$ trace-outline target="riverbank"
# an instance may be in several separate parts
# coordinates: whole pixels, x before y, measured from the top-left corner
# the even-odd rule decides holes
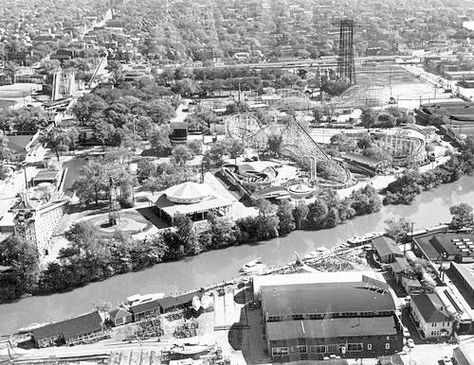
[[[163,263],[144,270],[115,276],[100,282],[94,282],[74,290],[57,294],[29,297],[11,303],[0,305],[0,318],[2,318],[1,334],[10,333],[31,323],[47,322],[80,314],[89,311],[96,306],[106,303],[118,304],[126,297],[137,293],[164,292],[170,295],[174,295],[184,291],[232,280],[238,273],[242,265],[258,257],[264,257],[267,264],[271,266],[285,265],[294,255],[295,250],[302,256],[321,246],[329,249],[346,241],[354,235],[362,235],[370,231],[382,231],[385,226],[385,220],[395,217],[404,217],[416,223],[414,229],[431,226],[450,220],[449,207],[464,202],[474,202],[474,185],[471,177],[463,177],[454,183],[440,186],[436,190],[425,192],[418,196],[413,204],[408,206],[385,206],[380,212],[356,218],[334,228],[315,231],[295,231],[288,235],[263,242],[206,252],[197,256],[187,257],[180,261]]]

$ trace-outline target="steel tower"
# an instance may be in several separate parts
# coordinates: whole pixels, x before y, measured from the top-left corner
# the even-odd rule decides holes
[[[339,46],[338,69],[338,78],[342,81],[352,84],[356,83],[354,56],[353,38],[354,20],[345,19],[340,21],[340,41]]]

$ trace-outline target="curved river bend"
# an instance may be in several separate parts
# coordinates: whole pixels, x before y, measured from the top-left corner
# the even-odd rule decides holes
[[[464,202],[474,205],[474,178],[465,176],[457,182],[442,186],[432,191],[421,194],[411,206],[385,206],[380,212],[354,219],[333,229],[317,231],[296,231],[286,236],[253,245],[246,245],[208,252],[176,262],[164,263],[142,271],[120,275],[101,282],[93,283],[69,292],[44,296],[29,297],[13,303],[0,305],[0,334],[10,333],[28,324],[58,320],[89,311],[93,306],[108,302],[114,304],[120,303],[128,296],[139,293],[164,292],[171,294],[181,290],[196,288],[236,277],[243,264],[257,257],[263,257],[266,263],[273,265],[281,265],[293,260],[295,251],[303,255],[320,246],[331,247],[346,241],[351,236],[384,229],[384,220],[393,217],[403,216],[415,222],[415,229],[425,228],[450,220],[449,206]]]

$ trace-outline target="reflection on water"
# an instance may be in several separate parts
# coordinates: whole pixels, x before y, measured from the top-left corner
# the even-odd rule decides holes
[[[172,293],[185,289],[196,288],[235,277],[243,264],[258,257],[263,257],[266,263],[273,265],[280,265],[292,260],[296,250],[301,256],[320,246],[331,247],[346,241],[351,236],[384,229],[384,220],[396,216],[403,216],[415,222],[415,229],[425,228],[449,220],[449,206],[463,202],[474,204],[474,183],[472,177],[463,177],[459,182],[442,186],[435,190],[422,194],[411,206],[388,206],[378,213],[357,218],[333,229],[318,231],[296,231],[287,236],[254,245],[247,245],[209,252],[177,262],[164,263],[143,271],[121,275],[68,292],[46,296],[26,298],[15,303],[0,305],[0,333],[7,333],[31,323],[48,321],[64,318],[88,311],[96,304],[100,304],[104,302],[119,303],[130,295],[138,293],[163,292]]]

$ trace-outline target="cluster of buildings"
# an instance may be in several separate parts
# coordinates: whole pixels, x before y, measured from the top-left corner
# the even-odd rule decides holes
[[[166,297],[162,294],[144,295],[146,296],[137,295],[127,298],[127,302],[107,312],[103,312],[95,311],[65,320],[48,324],[38,325],[33,328],[25,328],[19,331],[30,336],[36,346],[40,348],[65,345],[71,346],[79,344],[84,344],[93,343],[110,337],[110,328],[137,322],[151,318],[155,318],[161,315],[180,308],[186,308],[194,301],[203,297],[204,292],[200,290],[176,296]],[[202,306],[206,305],[203,300]]]

